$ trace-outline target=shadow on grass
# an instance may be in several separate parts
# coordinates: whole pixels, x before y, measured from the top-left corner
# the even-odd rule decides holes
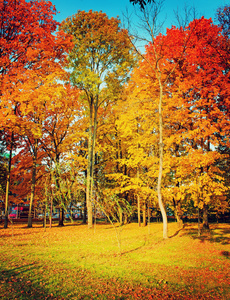
[[[32,282],[27,278],[26,273],[29,271],[33,271],[37,267],[32,264],[22,266],[13,268],[14,269],[5,269],[0,266],[0,292],[1,296],[0,298],[5,300],[12,299],[50,299],[48,300],[58,299],[49,293],[48,289],[46,289],[43,285],[39,285],[38,282]]]
[[[210,229],[201,229],[201,234],[202,235],[198,236],[198,229],[195,228],[191,225],[186,225],[185,229],[184,227],[182,235],[187,235],[193,238],[193,239],[197,239],[201,241],[201,242],[208,241],[212,243],[219,243],[223,245],[227,245],[230,244],[230,228],[218,228],[218,225],[210,225]]]
[[[143,244],[138,247],[136,247],[136,248],[125,251],[122,251],[120,255],[123,255],[134,252],[143,248],[147,243],[146,239]]]
[[[82,222],[77,221],[73,221],[73,224],[70,220],[69,222],[64,222],[64,227],[72,226],[70,227],[75,226],[79,226],[86,225],[84,226],[88,225]],[[61,227],[57,225],[59,224],[55,224],[54,228],[55,227]]]
[[[173,235],[169,236],[169,238],[172,238],[176,236],[185,228],[186,224],[183,224],[183,227],[179,228]]]
[[[230,258],[230,252],[228,251],[221,251],[221,255],[222,255],[227,258]]]

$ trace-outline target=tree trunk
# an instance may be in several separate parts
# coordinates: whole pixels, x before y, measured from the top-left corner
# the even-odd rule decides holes
[[[138,226],[141,227],[141,210],[140,206],[141,208],[140,201],[140,197],[139,192],[138,190],[137,199],[137,204],[138,218]],[[137,168],[137,178],[139,182],[139,165]]]
[[[178,228],[182,228],[183,226],[183,221],[180,215],[180,213],[179,215],[177,210],[175,210],[175,215],[177,222],[177,224]]]
[[[12,157],[13,145],[14,135],[12,131],[11,138],[10,151],[9,156],[8,171],[6,185],[6,191],[5,206],[5,210],[4,223],[4,227],[5,229],[8,228],[8,209],[9,195],[10,179],[11,166],[12,162]]]
[[[86,224],[87,220],[87,210],[86,197],[86,193],[84,193],[84,202],[83,217],[83,223]]]
[[[198,236],[199,238],[201,234],[200,225],[200,213],[199,204],[198,207]]]
[[[137,198],[137,203],[138,217],[138,226],[141,227],[141,218],[140,203],[140,197],[138,193]]]
[[[173,196],[173,199],[174,211],[177,222],[178,228],[182,228],[183,226],[183,222],[182,218],[183,214],[181,206],[182,206],[181,203],[181,198],[180,198],[176,200]],[[179,150],[179,146],[177,143],[175,146],[175,151],[176,157],[180,157]],[[178,188],[180,187],[180,183],[178,180],[176,183],[176,187]]]
[[[162,217],[163,221],[163,238],[166,239],[168,238],[168,228],[166,211],[164,207],[162,199],[161,186],[162,181],[163,165],[163,129],[162,110],[162,103],[163,91],[163,87],[161,82],[159,78],[160,93],[159,98],[159,170],[158,181],[157,190],[158,198],[158,202]]]
[[[35,139],[34,151],[33,155],[33,159],[32,176],[31,194],[30,201],[29,211],[28,220],[28,227],[31,228],[32,226],[32,210],[34,199],[35,192],[36,178],[36,171],[37,155],[38,141],[39,140]]]
[[[43,222],[43,226],[46,230],[46,206],[45,204],[44,211],[44,215]]]
[[[52,228],[52,221],[53,207],[53,192],[51,195],[50,211],[50,228]]]
[[[143,226],[145,227],[147,225],[146,212],[146,204],[144,201],[143,208]]]
[[[204,204],[203,209],[203,224],[202,229],[209,229],[208,214],[208,205],[206,204]],[[207,151],[210,151],[210,138],[208,135],[207,142]],[[207,171],[208,173],[209,166],[207,166]],[[206,111],[208,114],[207,108]]]
[[[97,96],[96,102],[94,106],[94,119],[92,135],[92,152],[91,177],[91,184],[90,193],[90,197],[92,204],[92,210],[94,209],[96,214],[96,210],[95,201],[93,201],[94,197],[94,195],[93,194],[96,187],[96,183],[94,188],[94,179],[96,180],[96,174],[95,174],[94,174],[95,166],[96,155],[95,150],[96,144],[97,126],[97,112],[98,98]],[[95,175],[95,179],[94,176]]]
[[[89,132],[88,139],[88,158],[87,175],[86,196],[87,207],[88,219],[88,227],[89,229],[93,227],[93,182],[95,158],[96,135],[97,129],[97,117],[98,101],[98,97],[94,100],[91,96],[90,103],[90,114],[89,118],[90,118]],[[94,113],[93,115],[93,111],[94,109]],[[94,101],[95,100],[95,104]]]
[[[177,201],[174,199],[173,198],[174,210],[175,217],[177,221],[178,228],[182,228],[183,226],[182,214],[181,209],[181,204],[180,200],[178,201]]]
[[[59,211],[59,222],[58,226],[64,226],[64,208],[60,208]]]
[[[150,219],[151,221],[150,213],[149,200],[148,202],[147,206],[148,205],[147,209],[148,217],[148,233],[150,236]]]
[[[93,227],[93,217],[92,204],[92,200],[91,195],[92,197],[91,191],[92,179],[91,177],[93,168],[92,163],[92,149],[93,145],[92,138],[92,125],[93,111],[93,107],[91,104],[90,109],[90,123],[89,127],[88,144],[88,158],[87,175],[86,194],[87,213],[88,225],[88,227],[89,229]]]
[[[10,175],[8,172],[7,176],[6,189],[5,209],[4,223],[4,227],[5,229],[8,228],[8,207],[9,191],[10,179]]]
[[[209,229],[208,216],[208,205],[206,204],[204,204],[203,209],[203,224],[202,229]]]

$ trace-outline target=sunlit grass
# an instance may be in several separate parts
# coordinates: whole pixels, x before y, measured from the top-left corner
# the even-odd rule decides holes
[[[196,226],[188,225],[179,232],[176,223],[169,223],[169,239],[162,240],[162,223],[155,223],[145,227],[139,227],[135,224],[131,224],[121,227],[117,226],[117,232],[110,224],[98,225],[92,230],[88,230],[87,226],[77,222],[73,224],[69,223],[64,227],[43,228],[39,224],[30,229],[22,224],[10,225],[8,229],[0,229],[0,261],[1,265],[0,292],[4,299],[31,299],[32,295],[36,299],[149,299],[159,299],[159,294],[164,295],[163,299],[199,299],[222,299],[230,299],[229,286],[230,280],[229,276],[230,228],[229,224],[211,225],[211,231],[204,234],[198,239]],[[116,233],[120,234],[121,249],[119,248]]]

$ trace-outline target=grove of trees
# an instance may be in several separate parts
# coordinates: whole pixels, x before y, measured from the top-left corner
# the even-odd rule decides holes
[[[46,210],[56,206],[59,210],[59,225],[63,226],[64,212],[72,203],[80,203],[85,207],[83,220],[92,228],[94,216],[99,209],[110,219],[118,220],[122,224],[137,216],[139,227],[142,221],[145,227],[148,218],[161,216],[163,221],[163,237],[167,239],[167,221],[169,216],[174,215],[180,228],[184,217],[202,218],[204,228],[208,228],[208,215],[213,214],[218,218],[229,210],[229,173],[230,99],[229,88],[230,52],[229,27],[230,6],[217,9],[216,20],[195,18],[183,26],[173,26],[164,33],[154,34],[155,24],[149,22],[147,11],[148,1],[129,1],[141,5],[142,20],[150,33],[150,39],[143,51],[139,51],[133,35],[123,28],[119,19],[109,18],[104,12],[80,11],[60,24],[53,19],[57,11],[50,1],[0,0],[0,162],[0,202],[4,217],[4,227],[8,228],[8,208],[21,202],[29,205],[28,227],[32,226],[32,208],[40,207]]]

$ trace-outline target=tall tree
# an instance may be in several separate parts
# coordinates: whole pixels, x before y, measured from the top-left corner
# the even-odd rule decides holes
[[[185,50],[187,41],[182,28],[177,30],[174,28],[168,29],[166,35],[159,34],[155,35],[158,31],[157,24],[157,17],[160,11],[162,1],[156,3],[151,7],[145,7],[141,10],[140,19],[142,23],[142,27],[148,34],[149,43],[146,47],[146,55],[143,55],[136,47],[136,51],[143,61],[140,64],[141,68],[146,68],[147,71],[145,77],[152,82],[150,85],[155,86],[154,94],[151,96],[154,102],[158,98],[158,134],[159,144],[158,142],[159,167],[157,185],[158,202],[162,216],[163,222],[163,237],[167,239],[167,216],[162,197],[162,186],[163,166],[164,150],[163,131],[164,127],[163,120],[163,110],[164,99],[167,93],[167,90],[178,66]]]
[[[185,56],[181,62],[176,79],[175,83],[179,88],[173,95],[182,101],[179,110],[185,117],[183,122],[179,122],[182,129],[181,136],[186,145],[186,151],[191,160],[196,157],[197,162],[200,161],[200,164],[193,164],[194,168],[191,174],[195,172],[197,180],[193,183],[199,191],[200,188],[198,203],[195,201],[196,205],[203,209],[204,222],[204,226],[208,227],[207,214],[208,206],[211,206],[213,202],[217,201],[217,195],[225,193],[222,183],[223,180],[218,175],[219,171],[213,167],[220,155],[216,148],[220,142],[218,136],[223,132],[227,133],[229,129],[229,119],[223,106],[228,103],[229,96],[228,87],[229,75],[226,71],[226,63],[223,63],[228,55],[226,50],[225,43],[226,39],[221,33],[221,28],[213,24],[212,19],[201,18],[190,23],[186,30],[186,34],[191,35],[188,43]],[[206,184],[209,194],[207,194],[204,184]]]
[[[110,101],[115,101],[117,92],[113,95],[109,91],[110,87],[119,89],[121,84],[126,80],[133,62],[133,57],[130,50],[130,42],[128,36],[128,32],[120,27],[120,21],[115,18],[109,19],[106,14],[99,12],[90,12],[81,11],[64,21],[61,26],[62,29],[73,36],[74,47],[69,56],[72,83],[84,92],[82,96],[82,100],[86,105],[86,110],[89,118],[88,141],[88,156],[87,179],[86,195],[88,218],[88,227],[92,228],[93,213],[92,215],[93,195],[93,182],[95,158],[95,152],[96,138],[98,123],[98,111],[101,106],[106,106]]]
[[[41,70],[52,62],[55,63],[57,59],[62,60],[64,57],[64,52],[69,41],[65,41],[65,35],[61,33],[54,34],[57,28],[58,23],[52,18],[56,13],[56,9],[50,2],[42,1],[8,0],[1,0],[0,3],[0,56],[0,82],[1,112],[1,128],[8,128],[12,133],[12,137],[9,161],[9,170],[7,180],[5,206],[6,204],[5,217],[5,228],[7,227],[8,209],[8,196],[10,177],[11,162],[13,147],[13,140],[14,132],[19,131],[18,110],[18,103],[14,101],[12,94],[17,88],[17,84],[21,84],[24,74],[28,69]]]

